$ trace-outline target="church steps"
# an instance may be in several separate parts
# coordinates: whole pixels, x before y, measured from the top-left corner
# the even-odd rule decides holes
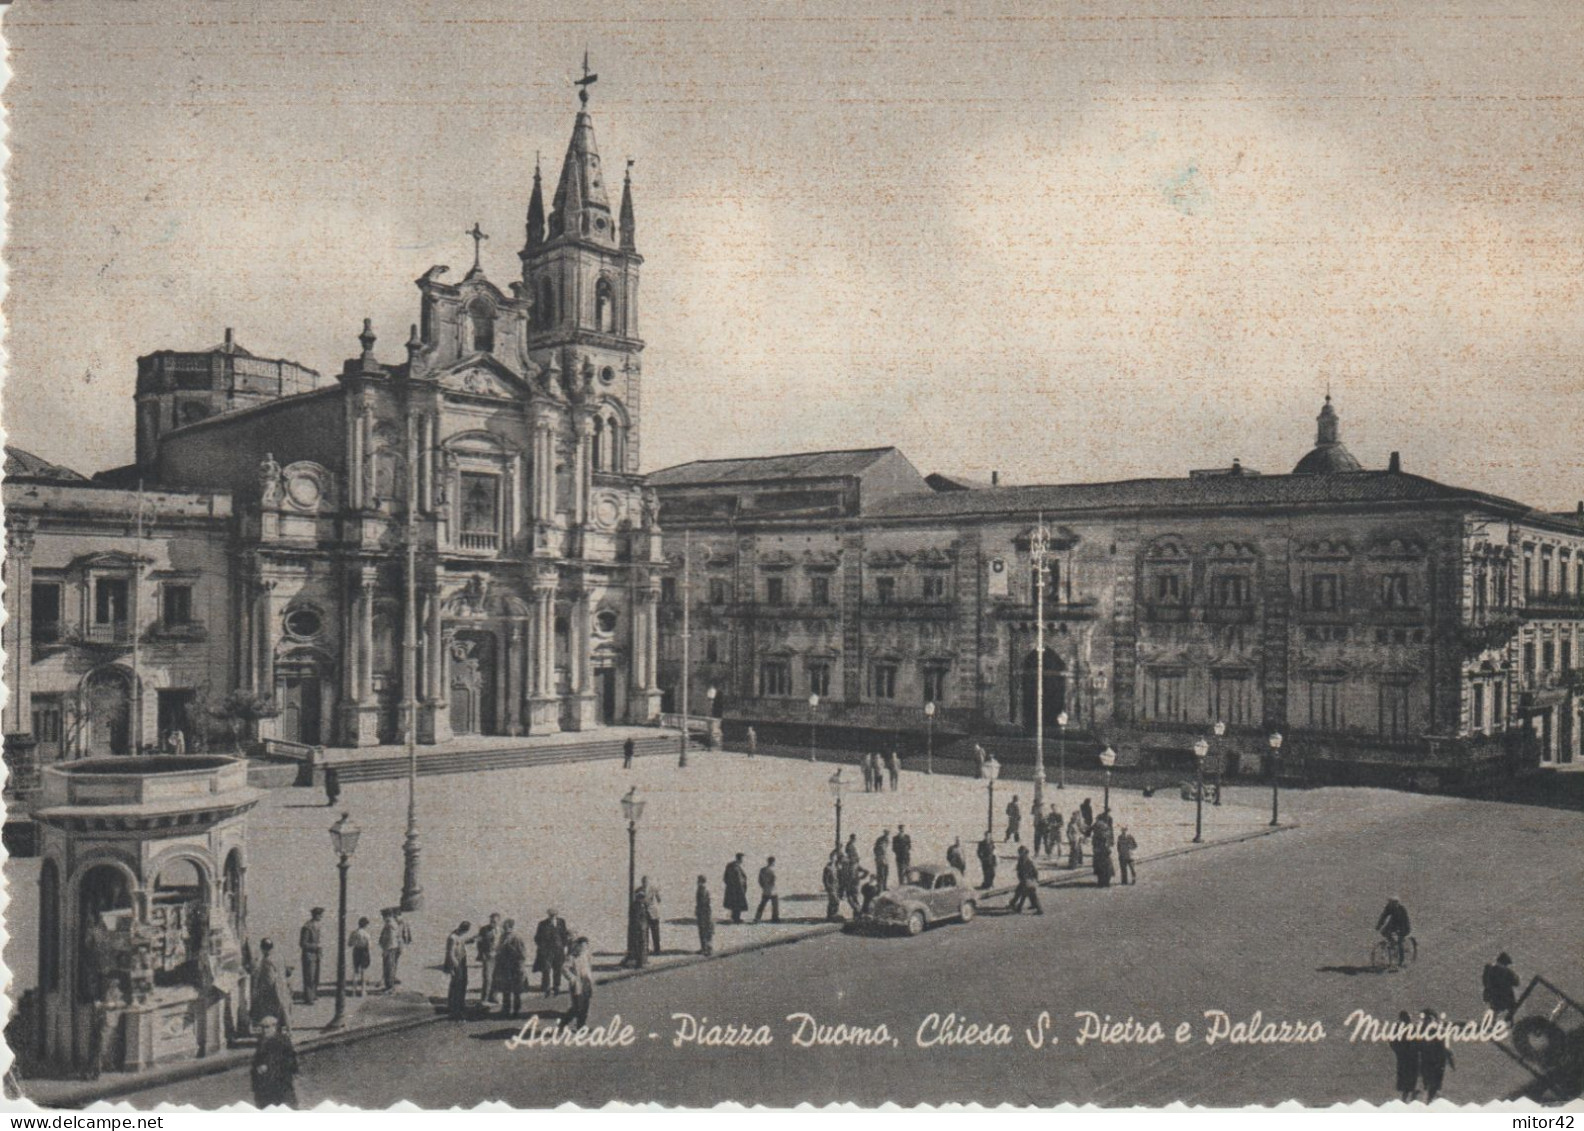
[[[418,771],[421,777],[618,759],[622,757],[625,739],[604,739],[585,742],[548,745],[529,742],[519,747],[502,747],[429,752],[420,747],[418,758]],[[409,760],[402,753],[388,757],[333,764],[341,784],[406,777]],[[675,736],[657,736],[635,740],[635,757],[677,753],[679,744]]]

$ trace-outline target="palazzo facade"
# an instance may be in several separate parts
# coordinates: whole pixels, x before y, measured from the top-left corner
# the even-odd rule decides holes
[[[940,739],[1033,735],[1039,674],[1033,533],[1043,523],[1051,539],[1044,565],[1044,710],[1048,761],[1055,762],[1061,726],[1089,752],[1105,741],[1125,752],[1181,761],[1197,738],[1225,724],[1218,751],[1257,767],[1271,730],[1285,733],[1286,755],[1321,776],[1357,781],[1458,780],[1528,760],[1564,764],[1579,760],[1584,715],[1584,511],[1553,513],[1403,472],[1395,456],[1386,470],[1364,470],[1341,443],[1339,418],[1327,399],[1314,447],[1288,475],[1263,475],[1238,465],[1166,479],[1046,486],[969,485],[919,473],[894,449],[689,463],[652,474],[666,513],[665,549],[672,566],[663,596],[662,684],[669,699],[681,682],[680,604],[690,603],[691,710],[703,714],[712,685],[720,713],[767,736],[780,724],[792,742],[846,728],[854,741],[922,747],[928,725]]]

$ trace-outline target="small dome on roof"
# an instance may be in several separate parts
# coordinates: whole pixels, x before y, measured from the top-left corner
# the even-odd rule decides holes
[[[1293,470],[1293,474],[1330,474],[1362,471],[1363,467],[1340,440],[1339,418],[1327,394],[1323,408],[1317,418],[1316,446],[1301,459]]]

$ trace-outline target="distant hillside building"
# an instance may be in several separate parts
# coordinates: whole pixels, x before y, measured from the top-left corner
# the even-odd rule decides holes
[[[810,693],[819,694],[818,722],[888,746],[899,733],[917,741],[930,701],[943,734],[1017,737],[1034,733],[1037,659],[1031,534],[1042,519],[1053,539],[1047,567],[1045,693],[1047,755],[1054,766],[1058,714],[1088,750],[1100,739],[1131,750],[1180,756],[1218,720],[1229,727],[1222,751],[1238,751],[1254,767],[1273,729],[1288,736],[1285,752],[1315,773],[1358,780],[1453,779],[1504,764],[1527,748],[1548,764],[1578,760],[1581,734],[1580,624],[1584,619],[1584,513],[1553,514],[1400,471],[1364,471],[1341,442],[1339,419],[1328,397],[1319,417],[1316,445],[1288,475],[1261,475],[1239,465],[1177,478],[1066,485],[974,488],[944,476],[927,485],[895,449],[685,464],[650,476],[661,497],[671,580],[690,548],[692,710],[704,712],[707,687],[717,687],[717,709],[740,724],[808,726]],[[678,590],[667,580],[660,681],[668,697],[679,684]]]

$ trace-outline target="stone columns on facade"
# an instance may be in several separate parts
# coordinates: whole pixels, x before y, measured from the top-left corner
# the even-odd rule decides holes
[[[593,728],[597,721],[597,703],[593,679],[591,651],[593,638],[592,623],[595,603],[591,589],[584,583],[576,593],[572,608],[569,629],[569,663],[571,670],[571,724],[568,729],[583,731]]]
[[[631,649],[632,663],[629,697],[629,723],[646,723],[660,715],[661,695],[658,685],[658,630],[660,586],[657,578],[645,578],[634,591]]]
[[[560,715],[555,683],[555,604],[558,576],[554,570],[543,570],[534,577],[534,602],[531,618],[530,646],[532,653],[527,682],[531,688],[528,730],[530,734],[552,733],[560,728]]]
[[[14,516],[6,532],[5,584],[13,599],[8,602],[10,615],[5,626],[4,646],[8,660],[7,673],[10,693],[5,706],[4,733],[8,735],[31,733],[32,722],[28,674],[31,664],[31,607],[33,531],[19,524]]]
[[[506,645],[506,682],[504,728],[506,734],[517,735],[524,733],[520,709],[524,699],[523,688],[523,679],[527,666],[525,626],[522,620],[513,619],[504,627],[501,635]]]
[[[349,572],[350,610],[347,645],[348,694],[343,709],[343,743],[351,747],[377,744],[378,709],[373,690],[374,641],[373,620],[377,571],[374,566],[354,566]]]
[[[591,452],[593,429],[593,419],[589,416],[581,416],[577,422],[576,451],[574,469],[574,525],[582,527],[587,521],[591,489]]]
[[[555,504],[555,439],[551,424],[548,420],[541,418],[535,422],[531,460],[533,472],[533,488],[532,519],[537,524],[548,524],[554,522]]]
[[[419,715],[419,741],[428,744],[450,741],[449,690],[445,661],[447,646],[444,636],[441,596],[437,577],[429,593],[425,594],[420,638],[422,643],[421,691]]]

